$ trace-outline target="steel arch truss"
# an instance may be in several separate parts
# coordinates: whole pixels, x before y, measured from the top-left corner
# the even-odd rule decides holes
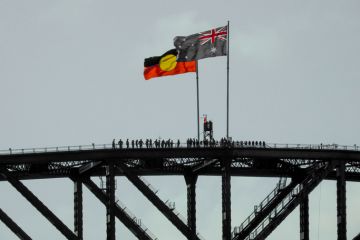
[[[201,238],[196,231],[196,182],[199,176],[221,176],[222,182],[222,209],[223,239],[264,239],[294,210],[296,206],[300,205],[301,239],[308,240],[308,194],[324,179],[337,180],[338,234],[338,239],[344,240],[346,236],[346,181],[360,181],[360,151],[316,148],[305,149],[299,148],[269,148],[265,147],[257,148],[227,146],[222,148],[217,147],[200,148],[112,149],[94,149],[71,151],[42,152],[10,154],[0,155],[0,181],[7,181],[16,189],[31,203],[68,239],[83,239],[83,206],[82,185],[86,186],[106,207],[107,239],[115,240],[115,218],[119,219],[137,238],[149,240],[157,238],[115,197],[115,176],[124,176],[142,192],[186,238],[192,240]],[[256,208],[254,212],[238,227],[231,232],[231,177],[237,176],[272,177],[291,178],[291,183],[285,184],[281,179],[274,189]],[[49,178],[70,178],[74,183],[74,231],[71,230],[57,217],[28,189],[22,184],[21,180],[36,179],[46,179]],[[182,219],[170,202],[163,202],[156,194],[143,177],[149,175],[176,175],[184,177],[187,187],[187,220]],[[31,239],[7,214],[0,209],[0,220],[22,239]],[[106,176],[106,186],[98,186],[90,179],[95,176]]]

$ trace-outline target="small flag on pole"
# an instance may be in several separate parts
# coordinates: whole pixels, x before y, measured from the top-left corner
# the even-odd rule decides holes
[[[198,33],[187,36],[178,36],[174,38],[174,45],[178,51],[177,62],[184,62],[196,60],[211,57],[223,56],[227,55],[227,48],[228,30],[228,26],[223,26],[203,32]]]
[[[172,75],[180,74],[190,72],[196,72],[196,61],[182,62],[177,62],[176,57],[178,53],[176,49],[172,49],[160,56],[152,57],[144,59],[144,77],[146,81],[152,78],[157,77]]]

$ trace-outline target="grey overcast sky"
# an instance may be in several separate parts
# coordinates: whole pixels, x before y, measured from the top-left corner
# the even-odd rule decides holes
[[[195,75],[191,73],[143,81],[143,58],[162,54],[173,47],[173,38],[178,35],[188,35],[224,25],[230,20],[230,136],[240,140],[259,140],[274,143],[315,143],[352,145],[359,144],[360,122],[359,104],[360,74],[359,60],[360,52],[360,1],[317,0],[291,1],[286,0],[176,1],[153,1],[40,0],[26,1],[0,0],[0,135],[0,149],[81,145],[93,143],[110,143],[113,138],[163,138],[184,139],[196,136],[196,94]],[[220,138],[226,135],[226,56],[199,61],[200,89],[200,113],[214,121],[215,137]],[[0,186],[0,206],[34,239],[65,239],[62,235],[49,223],[5,181]],[[205,239],[214,240],[221,239],[221,179],[217,177],[200,177],[197,186],[197,204],[198,230]],[[185,239],[125,178],[117,178],[117,197],[160,239]],[[336,182],[325,181],[310,196],[310,239],[336,240]],[[232,227],[239,225],[252,210],[274,187],[278,179],[234,177],[232,181]],[[65,180],[24,181],[26,185],[72,229],[73,223],[72,182]],[[85,240],[105,239],[105,208],[84,188],[84,222]],[[186,187],[182,177],[147,177],[163,198],[176,202],[177,209],[186,217]],[[360,233],[360,184],[347,183],[348,239]],[[299,239],[299,214],[297,209],[270,235],[269,239]],[[116,232],[119,239],[136,239],[119,221]],[[0,239],[18,239],[0,222]]]

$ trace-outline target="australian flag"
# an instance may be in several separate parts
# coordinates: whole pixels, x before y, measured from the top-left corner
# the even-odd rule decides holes
[[[178,52],[177,61],[180,62],[186,62],[211,57],[223,56],[227,55],[227,49],[228,31],[227,26],[223,26],[203,32],[198,33],[187,36],[178,36],[174,38],[174,44]]]

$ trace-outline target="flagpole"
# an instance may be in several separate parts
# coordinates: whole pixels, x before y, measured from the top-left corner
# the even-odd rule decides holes
[[[200,140],[200,125],[199,121],[200,123],[199,108],[199,83],[198,66],[198,62],[196,59],[196,78],[197,94],[197,138],[199,142]]]
[[[229,43],[230,37],[229,20],[227,23],[227,129],[226,136],[228,140],[229,138]]]

